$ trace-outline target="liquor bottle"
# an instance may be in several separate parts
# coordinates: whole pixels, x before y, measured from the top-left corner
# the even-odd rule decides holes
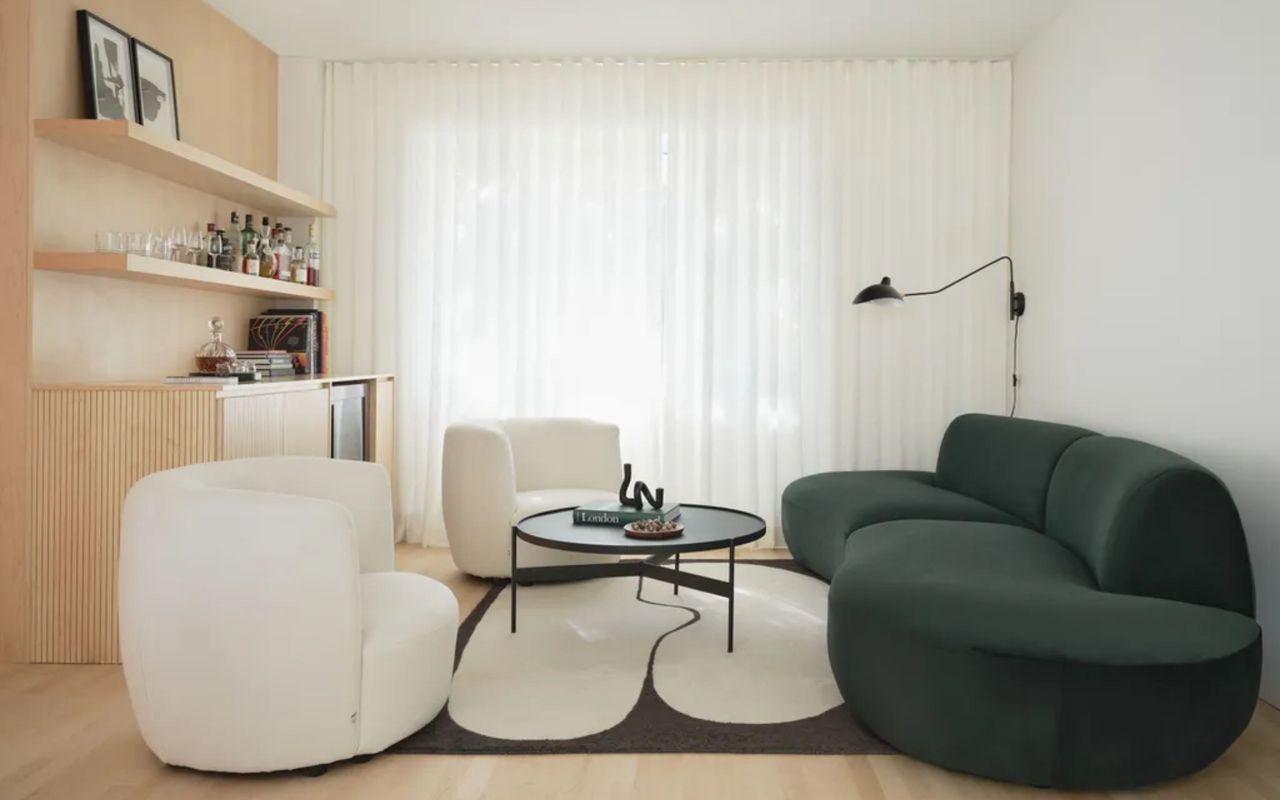
[[[240,257],[237,251],[233,250],[228,240],[224,230],[220,229],[215,232],[215,237],[219,250],[216,259],[215,265],[218,269],[226,271],[238,271],[240,267]]]
[[[305,250],[301,244],[297,244],[292,247],[292,252],[290,258],[290,263],[291,275],[293,282],[301,284],[307,284],[307,274]]]
[[[292,268],[292,254],[294,249],[293,245],[291,228],[285,227],[281,229],[276,252],[277,266],[277,278],[284,281],[293,281]]]
[[[305,246],[305,256],[307,272],[307,285],[318,286],[320,266],[320,247],[316,237],[316,223],[309,223],[308,240]]]
[[[217,258],[221,248],[221,244],[215,229],[215,223],[211,222],[207,224],[207,229],[205,239],[205,250],[204,265],[208,268],[217,268]]]
[[[259,273],[260,277],[269,278],[274,278],[276,273],[273,240],[268,218],[264,216],[261,230],[257,238],[256,244],[258,249]]]
[[[241,241],[242,273],[258,276],[260,271],[257,242],[258,233],[253,226],[253,214],[245,214],[245,226],[241,234]]]
[[[236,270],[240,270],[240,260],[242,244],[241,240],[240,221],[237,211],[231,211],[230,222],[229,227],[225,229],[223,246],[225,250],[229,252],[235,257],[236,263]]]

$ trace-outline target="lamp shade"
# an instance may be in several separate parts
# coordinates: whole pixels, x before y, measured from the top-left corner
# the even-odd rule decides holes
[[[885,276],[879,283],[870,285],[859,292],[852,301],[855,305],[867,303],[874,303],[878,305],[897,305],[903,303],[903,297],[899,291],[891,285],[890,277]]]

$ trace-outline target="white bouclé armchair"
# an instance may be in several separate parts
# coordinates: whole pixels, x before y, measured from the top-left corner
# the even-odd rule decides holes
[[[442,479],[444,523],[453,558],[460,571],[479,577],[510,577],[511,525],[537,512],[615,498],[622,478],[619,431],[616,425],[579,419],[555,418],[515,418],[502,420],[475,420],[449,425],[444,436]],[[519,541],[519,564],[530,567],[617,561],[616,556],[587,555],[549,549]]]
[[[124,504],[119,574],[120,633],[124,670],[135,715],[147,745],[165,763],[205,770],[246,773],[312,767],[382,750],[425,725],[443,708],[450,690],[459,610],[453,593],[441,583],[421,575],[394,572],[391,491],[386,472],[379,465],[319,458],[263,458],[200,464],[153,474],[134,484]]]

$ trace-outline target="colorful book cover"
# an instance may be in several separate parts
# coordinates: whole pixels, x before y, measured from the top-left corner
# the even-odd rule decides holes
[[[285,350],[292,359],[295,372],[305,374],[309,372],[309,367],[314,365],[319,374],[317,351],[316,318],[309,313],[296,311],[288,314],[268,313],[251,318],[249,325],[248,350]]]

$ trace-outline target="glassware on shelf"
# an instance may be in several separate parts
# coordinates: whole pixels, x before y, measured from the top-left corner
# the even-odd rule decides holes
[[[211,334],[211,340],[203,345],[196,354],[197,371],[204,374],[219,374],[221,364],[231,364],[237,360],[235,351],[222,340],[224,324],[220,317],[215,317],[209,320],[209,327]]]
[[[126,251],[126,234],[116,231],[98,231],[96,234],[96,248],[98,252],[109,253],[121,253]]]
[[[131,232],[127,234],[127,252],[131,254],[147,256],[152,255],[153,241],[153,235],[145,232]]]

